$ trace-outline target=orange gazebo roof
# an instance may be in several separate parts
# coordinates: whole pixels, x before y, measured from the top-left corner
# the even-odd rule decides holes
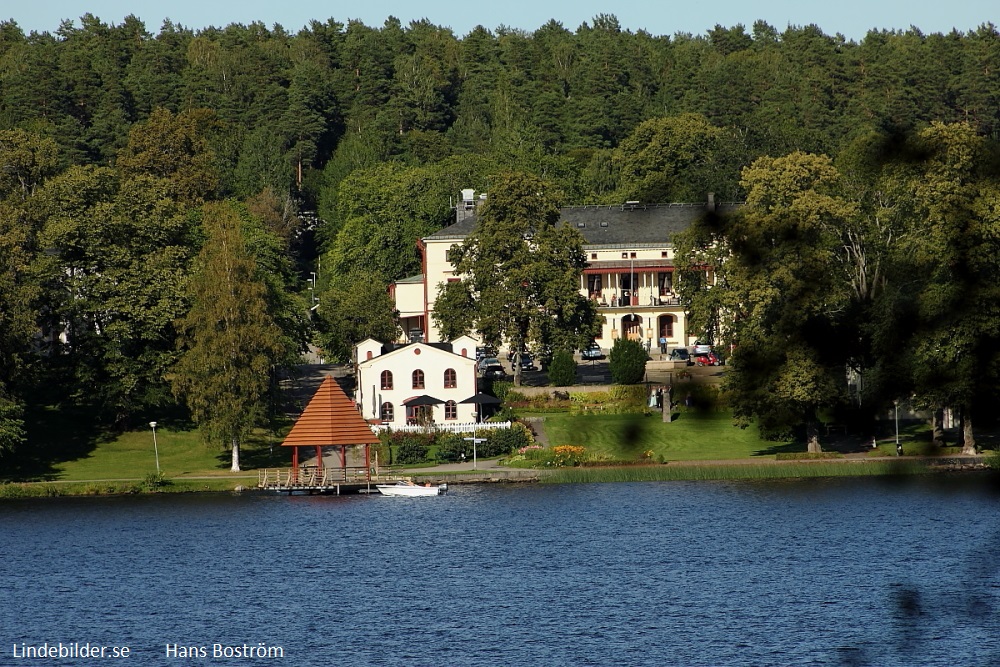
[[[281,446],[344,446],[379,443],[379,439],[373,432],[354,404],[331,376],[327,376],[306,407],[283,442]]]

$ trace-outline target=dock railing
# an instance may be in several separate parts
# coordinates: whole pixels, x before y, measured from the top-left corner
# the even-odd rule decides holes
[[[326,488],[345,483],[362,483],[368,480],[368,469],[364,467],[331,467],[319,468],[311,466],[304,466],[297,469],[259,469],[258,474],[258,488]],[[376,475],[372,473],[371,480],[376,481]]]

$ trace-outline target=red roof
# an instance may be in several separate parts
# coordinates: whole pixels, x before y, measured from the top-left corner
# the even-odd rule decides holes
[[[314,395],[282,444],[282,446],[335,446],[369,444],[379,443],[379,439],[373,432],[354,404],[331,376],[327,376]]]

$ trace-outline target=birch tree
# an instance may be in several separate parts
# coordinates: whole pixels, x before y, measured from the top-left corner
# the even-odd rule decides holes
[[[229,447],[232,453],[232,471],[240,471],[240,444],[264,418],[266,401],[272,377],[287,354],[283,333],[269,310],[266,287],[259,274],[257,263],[244,242],[239,212],[230,203],[212,203],[205,206],[203,223],[207,239],[196,260],[196,269],[190,284],[191,311],[178,323],[183,351],[172,376],[174,393],[187,402],[194,419],[209,442]]]

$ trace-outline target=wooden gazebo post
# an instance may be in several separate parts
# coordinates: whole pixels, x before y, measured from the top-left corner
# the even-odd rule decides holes
[[[361,415],[355,403],[350,400],[334,379],[327,375],[281,445],[292,447],[292,479],[298,479],[299,461],[299,446],[315,448],[318,469],[323,469],[323,447],[337,447],[340,451],[340,461],[344,479],[347,480],[347,462],[346,447],[357,445],[365,445],[366,478],[370,479],[369,446],[380,441]]]

